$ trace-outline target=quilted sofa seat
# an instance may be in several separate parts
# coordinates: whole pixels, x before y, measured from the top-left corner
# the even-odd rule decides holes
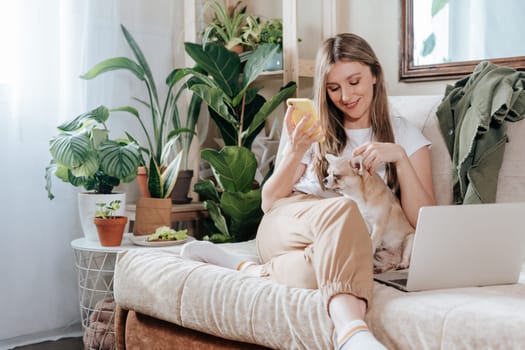
[[[246,276],[235,271],[203,263],[183,260],[178,255],[180,247],[132,250],[119,254],[114,281],[115,300],[120,308],[130,310],[181,326],[227,339],[256,344],[275,349],[332,349],[334,333],[318,291],[287,287],[265,279]],[[472,288],[465,288],[405,293],[378,283],[374,284],[374,298],[367,314],[367,321],[374,334],[390,349],[518,349],[525,345],[525,268],[518,284]],[[442,96],[403,96],[390,98],[394,113],[405,117],[417,126],[433,142],[432,153],[434,184],[439,205],[451,203],[451,162],[439,130],[435,112]],[[525,122],[509,125],[509,140],[498,182],[497,202],[525,201],[525,158],[522,151],[525,147]],[[255,241],[222,245],[226,249],[255,258]]]

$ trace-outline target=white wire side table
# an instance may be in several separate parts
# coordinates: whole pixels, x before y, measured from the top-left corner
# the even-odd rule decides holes
[[[91,241],[84,238],[75,239],[71,243],[74,253],[78,276],[79,300],[81,319],[84,335],[83,340],[85,349],[94,350],[112,350],[116,348],[116,341],[114,323],[115,303],[113,297],[113,277],[117,253],[123,250],[141,248],[131,243],[129,239],[129,234],[125,234],[121,246],[113,247],[104,247],[97,241]]]

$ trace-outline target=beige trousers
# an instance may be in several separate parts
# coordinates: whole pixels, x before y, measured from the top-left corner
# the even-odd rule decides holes
[[[370,302],[373,288],[373,267],[372,244],[364,221],[355,203],[343,197],[323,199],[312,195],[298,194],[277,201],[264,216],[259,226],[256,238],[258,254],[263,264],[263,275],[288,286],[314,289],[319,288],[327,304],[332,296],[342,293],[348,293]]]

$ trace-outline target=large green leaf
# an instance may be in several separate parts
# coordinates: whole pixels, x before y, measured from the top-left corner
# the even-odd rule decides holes
[[[115,70],[127,70],[134,74],[139,80],[143,81],[145,78],[144,71],[137,63],[126,57],[115,57],[100,62],[93,67],[86,73],[80,76],[83,79],[87,80],[92,79],[104,73]]]
[[[250,84],[254,82],[257,77],[261,74],[268,63],[273,57],[275,53],[279,50],[279,46],[275,44],[263,44],[259,46],[249,58],[244,68],[243,75],[243,80],[242,85],[245,90]]]
[[[56,172],[57,168],[56,162],[52,160],[48,166],[46,166],[45,173],[45,177],[46,183],[45,188],[48,194],[48,199],[52,200],[53,198],[54,200],[54,196],[52,193],[52,177],[55,172]]]
[[[131,34],[124,25],[121,25],[121,28],[127,42],[138,61],[141,67],[148,82],[147,88],[151,90],[152,98],[158,106],[158,95],[156,85],[150,68],[144,55],[142,51]],[[141,80],[145,80],[144,78]]]
[[[247,143],[246,147],[248,147],[260,131],[261,126],[263,126],[265,121],[272,112],[285,100],[289,97],[293,95],[296,89],[296,82],[291,82],[282,89],[261,107],[256,114],[246,130],[243,134],[242,137],[244,141],[243,144]],[[250,142],[246,142],[246,140],[250,140]]]
[[[241,64],[238,55],[219,45],[212,44],[208,44],[203,48],[200,44],[185,42],[185,49],[189,56],[210,75],[211,75],[220,87],[228,96],[232,97],[236,95],[240,89],[239,88],[239,77]]]
[[[91,147],[88,133],[84,132],[77,134],[72,134],[66,133],[57,135],[50,140],[50,152],[54,160],[59,164],[61,164],[70,168],[75,168],[81,165],[88,158]]]
[[[89,151],[85,160],[79,166],[71,168],[70,169],[71,174],[76,177],[89,177],[94,175],[98,170],[100,166],[99,161],[97,155],[95,151]]]
[[[229,100],[228,99],[222,90],[218,88],[214,88],[203,84],[192,85],[191,90],[198,96],[207,103],[208,107],[212,109],[220,116],[233,126],[235,127],[238,125],[238,121],[232,116],[230,112],[227,104],[224,102]]]
[[[221,116],[212,109],[208,108],[210,116],[217,126],[218,127],[225,145],[229,145],[234,146],[238,144],[238,139],[237,135],[238,135],[237,123],[233,124],[227,121]]]
[[[222,211],[225,216],[230,218],[229,232],[235,241],[243,241],[251,239],[255,237],[258,225],[263,215],[261,208],[261,190],[257,189],[245,193],[239,192],[224,192],[222,195],[220,205]]]
[[[154,157],[150,157],[150,161],[148,171],[148,182],[147,180],[148,190],[152,198],[163,198],[161,183],[161,170]]]
[[[216,203],[212,201],[208,200],[204,202],[204,206],[213,222],[215,226],[219,231],[221,233],[228,239],[230,238],[230,235],[226,221],[222,214],[220,209]]]
[[[76,131],[85,127],[93,122],[97,122],[103,124],[108,120],[109,116],[109,110],[104,106],[99,106],[94,109],[75,117],[72,121],[66,122],[58,126],[59,131],[68,132]]]
[[[251,190],[257,166],[257,162],[254,154],[248,148],[233,146],[225,146],[219,151],[211,149],[205,149],[201,151],[201,158],[209,162],[212,168],[215,178],[224,191],[235,192],[247,192]]]
[[[180,151],[173,160],[162,173],[161,178],[161,184],[163,192],[163,198],[167,198],[170,196],[173,189],[176,183],[178,176],[181,162],[182,158],[182,151]]]
[[[121,179],[127,179],[134,178],[137,172],[137,168],[140,166],[141,160],[139,148],[137,144],[131,143],[123,145],[116,141],[108,140],[100,145],[100,167],[102,171],[108,175]]]
[[[199,182],[194,185],[194,191],[199,194],[199,197],[203,200],[211,200],[218,203],[220,200],[219,194],[216,188],[214,183],[209,179]]]

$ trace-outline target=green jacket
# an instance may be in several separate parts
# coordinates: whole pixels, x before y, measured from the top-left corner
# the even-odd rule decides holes
[[[481,62],[470,75],[458,81],[453,85],[447,85],[444,98],[437,110],[437,115],[443,135],[453,162],[453,172],[452,177],[454,189],[454,201],[458,204],[488,203],[495,202],[499,172],[503,159],[505,144],[508,140],[505,121],[517,121],[525,118],[525,72],[520,72],[508,67],[499,67],[489,62]]]

